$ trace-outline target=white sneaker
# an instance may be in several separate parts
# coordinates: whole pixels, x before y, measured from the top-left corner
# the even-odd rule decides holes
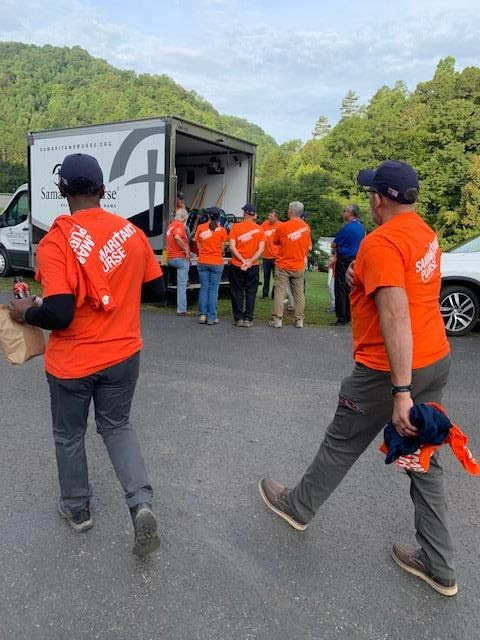
[[[273,328],[282,328],[283,324],[282,320],[281,320],[277,318],[273,318],[275,319],[271,319],[268,323],[268,327],[269,326]]]
[[[298,328],[303,328],[304,324],[304,323],[303,319],[296,319],[295,322],[295,327]]]
[[[205,314],[200,314],[198,322],[201,324],[206,324],[207,320],[207,318]]]

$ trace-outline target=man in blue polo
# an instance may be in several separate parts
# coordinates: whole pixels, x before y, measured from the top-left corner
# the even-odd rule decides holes
[[[349,289],[346,280],[346,273],[348,268],[357,255],[361,242],[365,235],[364,227],[358,218],[359,214],[359,209],[357,205],[352,204],[345,207],[343,214],[345,223],[337,233],[331,247],[336,252],[335,277],[335,312],[338,319],[332,324],[336,326],[347,325],[351,320],[349,294]]]

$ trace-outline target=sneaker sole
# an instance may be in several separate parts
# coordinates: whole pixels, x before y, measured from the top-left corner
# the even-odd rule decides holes
[[[160,542],[157,531],[157,522],[153,513],[148,508],[140,510],[135,519],[136,539],[132,550],[135,555],[142,556],[146,556],[159,548]]]
[[[84,532],[88,530],[93,527],[93,522],[92,518],[78,525],[73,522],[72,521],[64,510],[60,502],[58,504],[58,510],[60,514],[76,532]]]
[[[307,528],[307,525],[303,525],[294,520],[292,517],[276,508],[268,499],[263,489],[262,484],[262,480],[260,480],[258,484],[258,488],[262,499],[267,507],[273,512],[284,520],[297,531],[302,532]]]
[[[458,585],[451,587],[444,587],[436,582],[430,577],[419,570],[414,568],[407,564],[402,561],[395,553],[392,548],[391,556],[395,563],[407,572],[415,576],[420,578],[424,581],[431,587],[440,594],[449,597],[456,595],[458,592]]]

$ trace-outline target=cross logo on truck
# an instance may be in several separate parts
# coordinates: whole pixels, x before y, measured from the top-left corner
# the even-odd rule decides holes
[[[128,162],[134,150],[138,144],[148,137],[163,133],[163,129],[155,128],[143,128],[132,131],[126,138],[118,150],[113,161],[108,182],[110,182],[124,175],[127,167]],[[150,149],[147,153],[147,173],[133,178],[126,183],[126,185],[145,183],[148,184],[149,206],[149,230],[153,230],[156,183],[163,183],[165,178],[164,174],[157,173],[158,149]]]

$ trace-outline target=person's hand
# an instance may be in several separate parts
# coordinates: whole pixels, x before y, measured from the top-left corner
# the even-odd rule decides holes
[[[355,266],[355,260],[353,260],[350,264],[346,272],[345,278],[348,286],[352,290],[355,286],[354,270]]]
[[[241,268],[243,270],[248,270],[252,265],[252,261],[249,259],[244,259],[243,262],[243,264]]]
[[[18,299],[14,299],[10,301],[9,308],[9,312],[11,319],[19,323],[25,323],[25,312],[30,308],[36,305],[35,300],[35,296],[29,296],[26,298]]]
[[[410,393],[397,393],[394,397],[394,406],[392,418],[392,423],[398,434],[402,437],[415,437],[417,434],[417,428],[411,424],[409,417],[410,410],[414,403],[411,397]]]

